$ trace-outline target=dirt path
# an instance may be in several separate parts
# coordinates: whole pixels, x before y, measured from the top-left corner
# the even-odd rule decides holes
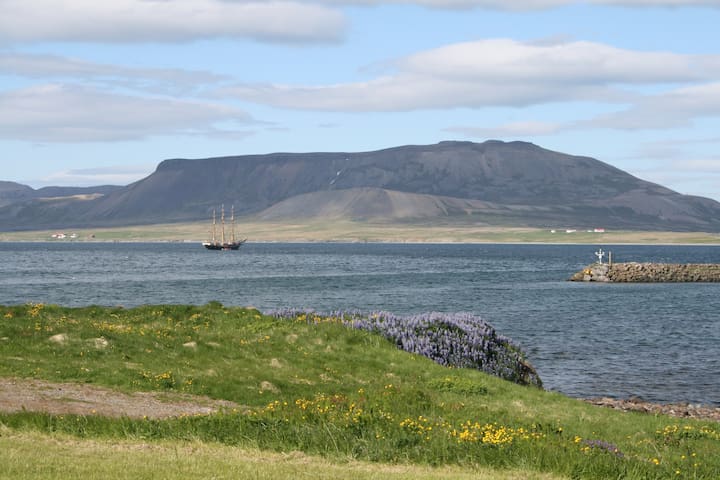
[[[30,379],[14,379],[0,378],[0,411],[7,412],[31,411],[58,414],[98,415],[111,417],[152,418],[156,419],[186,415],[209,414],[220,410],[240,407],[233,402],[214,400],[207,397],[184,394],[157,392],[137,392],[129,394],[102,387],[87,384],[59,383]]]
[[[0,412],[18,412],[23,410],[56,414],[98,415],[111,417],[150,418],[157,419],[189,415],[206,414],[243,407],[232,402],[212,399],[208,397],[177,393],[147,392],[123,393],[109,388],[86,384],[60,383],[31,379],[0,378]],[[637,411],[652,414],[662,414],[682,418],[693,418],[720,422],[720,408],[683,404],[658,405],[637,399],[622,399],[600,398],[585,401],[594,405],[626,411]]]

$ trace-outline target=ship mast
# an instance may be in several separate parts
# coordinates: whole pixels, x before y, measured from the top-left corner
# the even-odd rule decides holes
[[[225,220],[224,207],[224,203],[221,207],[221,242],[224,246],[225,242]]]
[[[215,244],[216,242],[216,211],[217,210],[213,209],[213,214],[212,233],[212,244]]]
[[[236,241],[235,234],[235,224],[234,209],[234,205],[232,205],[231,208],[231,223],[232,227],[231,240],[234,245]]]

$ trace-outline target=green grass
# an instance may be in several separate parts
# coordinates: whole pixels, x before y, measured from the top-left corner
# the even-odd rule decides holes
[[[391,223],[369,222],[355,222],[347,220],[302,220],[295,222],[267,222],[246,218],[237,223],[237,235],[252,242],[272,241],[307,242],[335,241],[350,242],[403,242],[506,243],[511,242],[534,243],[573,243],[606,244],[629,243],[652,244],[720,244],[720,234],[701,232],[608,231],[605,233],[590,233],[583,231],[568,234],[560,228],[555,234],[548,229],[505,226],[486,226],[481,224],[459,221],[444,223],[401,222]],[[77,241],[148,241],[201,242],[209,237],[209,227],[206,221],[191,223],[66,230],[68,234],[74,231],[78,236]],[[41,230],[21,232],[0,232],[0,241],[50,241],[54,231]],[[71,240],[53,240],[66,242]]]
[[[209,478],[234,480],[240,479],[268,480],[305,478],[309,479],[388,480],[505,480],[515,479],[530,480],[553,480],[561,477],[518,470],[500,471],[483,467],[464,468],[453,466],[432,467],[412,464],[390,465],[350,460],[331,462],[326,459],[306,455],[301,452],[275,453],[255,449],[234,447],[204,442],[117,440],[80,439],[66,435],[49,435],[32,432],[17,432],[6,429],[0,431],[0,478],[11,478],[15,480],[37,480],[65,478],[92,480],[120,480]],[[39,448],[44,454],[37,455]]]
[[[228,447],[250,450],[257,457],[298,451],[313,458],[310,468],[347,468],[347,462],[375,465],[357,478],[391,477],[383,468],[398,464],[411,469],[437,467],[442,472],[499,472],[513,479],[544,473],[566,478],[720,478],[720,427],[717,423],[682,420],[601,409],[557,394],[512,384],[473,370],[444,368],[421,357],[402,352],[378,336],[348,329],[326,317],[304,321],[269,318],[252,309],[228,308],[213,302],[205,306],[148,306],[132,309],[92,307],[74,309],[40,305],[0,306],[0,376],[95,384],[123,391],[180,392],[233,401],[242,407],[215,414],[162,420],[60,415],[26,412],[0,415],[0,444],[26,444],[27,451],[1,449],[0,466],[22,472],[32,460],[32,443],[46,444],[48,451],[110,449],[115,442],[134,452],[130,462],[141,479],[147,464],[132,445],[143,442],[163,453],[159,468],[169,477],[173,475],[173,449],[199,448],[209,457]],[[63,453],[36,467],[39,478],[51,476],[54,468],[61,469]],[[218,478],[244,467],[229,462],[218,466]],[[257,478],[293,477],[293,473],[267,472]],[[103,453],[85,455],[102,470]],[[63,342],[50,341],[50,336],[64,334]],[[423,478],[420,470],[407,476]],[[195,468],[190,459],[182,468]]]

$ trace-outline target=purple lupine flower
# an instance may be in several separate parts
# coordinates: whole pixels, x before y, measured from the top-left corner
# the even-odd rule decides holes
[[[600,440],[584,440],[583,443],[584,444],[591,449],[599,451],[603,451],[614,455],[622,459],[625,455],[621,452],[617,446],[608,442]]]
[[[364,315],[358,312],[334,312],[330,315],[350,327],[379,334],[383,336],[405,351],[425,356],[442,365],[463,368],[474,368],[513,382],[541,387],[542,383],[538,375],[525,359],[525,356],[519,346],[506,337],[498,334],[494,328],[479,317],[469,313],[455,313],[451,314],[434,312],[405,316],[400,316],[387,312],[380,311]],[[282,309],[272,311],[267,314],[280,318],[296,318],[305,313],[308,321],[315,315],[327,316],[311,310]]]

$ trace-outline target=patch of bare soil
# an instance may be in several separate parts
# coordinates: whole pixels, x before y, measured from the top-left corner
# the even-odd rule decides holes
[[[720,408],[683,403],[669,404],[655,404],[636,398],[624,399],[602,398],[586,400],[587,402],[596,405],[624,411],[631,411],[642,412],[652,414],[662,414],[682,418],[690,418],[720,422]]]
[[[156,392],[143,392],[125,393],[103,387],[88,384],[60,383],[34,379],[0,378],[0,412],[10,413],[23,411],[42,412],[57,414],[97,415],[101,416],[160,419],[188,415],[204,415],[243,407],[233,402],[213,399],[203,396],[176,393]],[[598,398],[585,400],[586,402],[599,406],[625,411],[634,411],[652,414],[662,414],[682,418],[690,418],[715,421],[720,422],[720,408],[688,404],[655,404],[635,398],[625,399]]]
[[[143,392],[125,393],[102,387],[87,384],[59,383],[30,379],[0,378],[0,411],[9,413],[22,411],[43,412],[54,414],[96,415],[111,417],[149,418],[156,419],[192,415],[208,414],[240,407],[232,402],[212,399],[208,397],[185,394],[157,392]]]

